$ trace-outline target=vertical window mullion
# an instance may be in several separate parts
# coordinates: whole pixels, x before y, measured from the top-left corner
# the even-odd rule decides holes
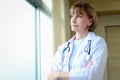
[[[47,78],[48,70],[49,70],[47,65],[49,64],[50,66],[50,61],[47,59],[50,58],[51,60],[53,52],[52,47],[53,49],[52,45],[53,47],[52,43],[53,45],[52,41],[53,43],[52,36],[53,38],[52,34],[53,30],[52,32],[52,27],[51,23],[52,25],[51,12],[52,10],[48,7],[50,6],[46,4],[44,0],[26,0],[32,5],[36,8],[35,11],[35,80],[46,80]],[[50,39],[48,39],[47,35],[51,36],[50,37]],[[46,23],[43,26],[43,24],[45,21]],[[45,73],[44,71],[46,71],[46,75]],[[44,17],[45,19],[45,20],[43,19]],[[45,44],[48,43],[47,45]],[[42,16],[41,14],[42,12]],[[47,32],[44,32],[45,31]],[[45,35],[47,36],[44,36]],[[47,52],[48,51],[50,52]],[[44,69],[45,68],[47,69]]]
[[[41,80],[39,79],[40,77],[40,68],[39,63],[40,65],[39,60],[39,48],[40,50],[39,45],[40,45],[39,42],[39,9],[36,8],[35,11],[35,80]]]

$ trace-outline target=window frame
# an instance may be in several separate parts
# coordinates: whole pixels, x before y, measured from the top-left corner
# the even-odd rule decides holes
[[[27,1],[36,8],[40,9],[42,11],[49,17],[53,16],[52,15],[52,10],[50,10],[50,8],[41,0],[25,0]]]
[[[41,45],[39,39],[40,41],[40,26],[41,28],[40,23],[40,11],[43,11],[41,12],[46,13],[44,14],[50,18],[52,18],[52,9],[51,11],[49,7],[48,9],[48,6],[41,0],[25,0],[32,5],[35,9],[35,50],[36,48],[35,53],[35,80],[41,80],[41,76],[42,78],[41,73],[41,57],[40,59],[41,55],[41,54],[39,50],[41,46],[39,45]]]

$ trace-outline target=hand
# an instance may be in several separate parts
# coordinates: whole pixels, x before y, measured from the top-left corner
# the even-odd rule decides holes
[[[90,61],[88,65],[86,66],[89,68],[93,65],[93,61]]]
[[[48,75],[48,80],[57,80],[59,77],[59,72],[52,72],[52,73]]]
[[[69,80],[69,72],[53,72],[48,76],[48,80]]]

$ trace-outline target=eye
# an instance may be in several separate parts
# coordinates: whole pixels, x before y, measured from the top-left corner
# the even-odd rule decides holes
[[[77,15],[77,17],[82,18],[84,16],[82,15]]]

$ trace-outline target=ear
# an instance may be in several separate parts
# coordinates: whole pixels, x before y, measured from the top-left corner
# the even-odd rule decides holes
[[[93,22],[93,18],[89,19],[88,27],[89,26],[91,26]]]

